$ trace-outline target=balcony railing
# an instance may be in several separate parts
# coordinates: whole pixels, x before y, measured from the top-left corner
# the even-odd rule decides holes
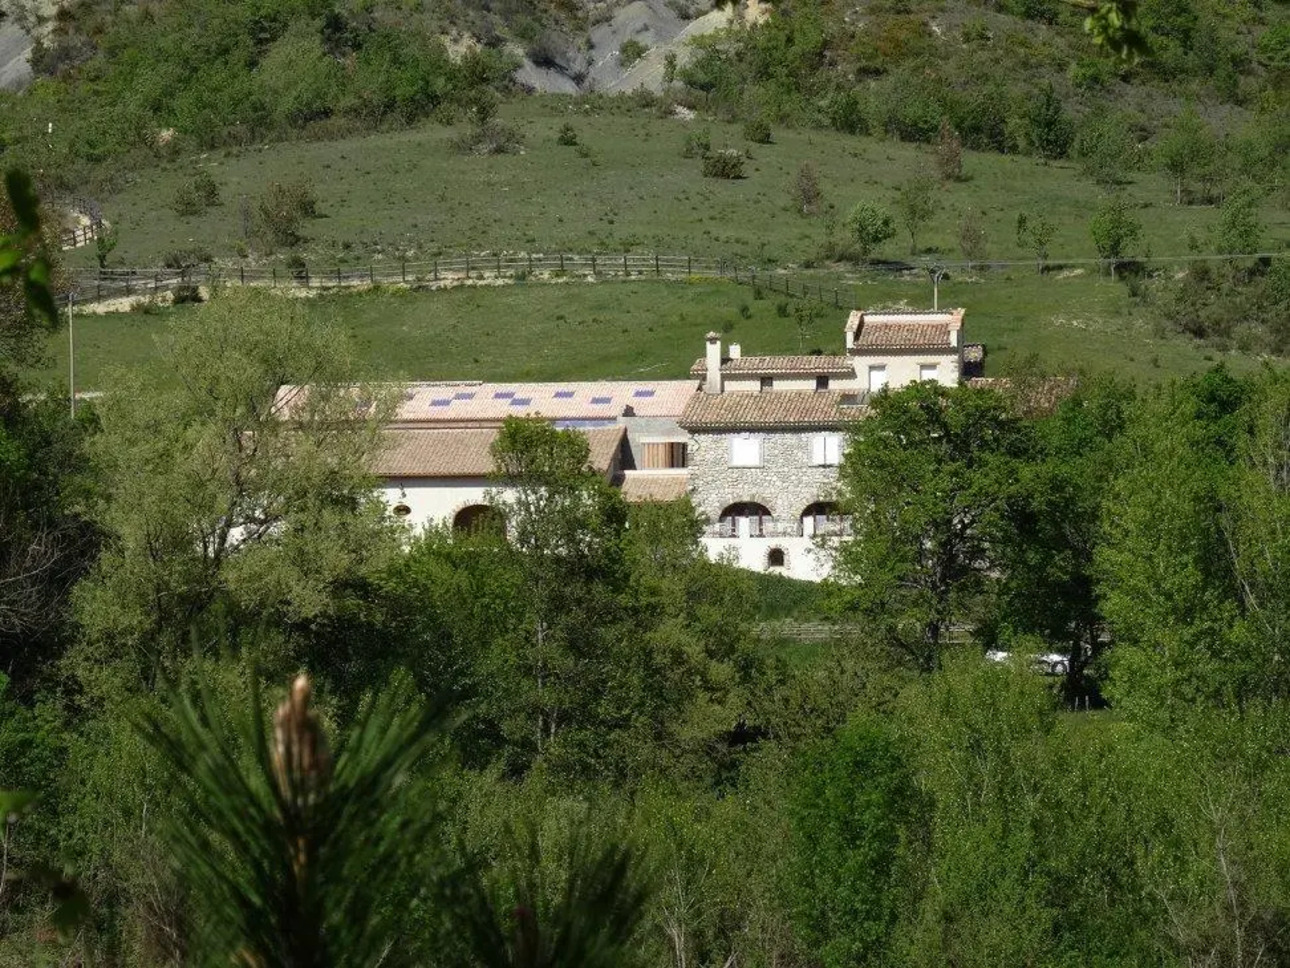
[[[760,538],[834,536],[847,535],[850,530],[849,520],[843,518],[791,519],[777,519],[769,517],[741,517],[723,519],[705,527],[703,536],[713,538],[732,538],[743,537]],[[813,530],[810,525],[813,520]]]

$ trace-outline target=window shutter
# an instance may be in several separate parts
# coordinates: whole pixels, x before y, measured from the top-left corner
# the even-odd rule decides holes
[[[827,463],[827,439],[826,435],[814,435],[811,440],[812,452],[812,456],[811,461],[813,465],[818,466],[823,465]]]
[[[824,441],[825,447],[825,452],[824,463],[831,465],[840,465],[841,436],[835,434],[825,435]]]
[[[762,465],[761,439],[757,437],[736,437],[731,439],[731,466],[742,467],[757,467]]]

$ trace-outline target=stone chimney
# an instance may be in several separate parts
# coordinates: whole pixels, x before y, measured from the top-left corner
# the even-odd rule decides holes
[[[706,368],[704,392],[712,394],[722,394],[723,384],[721,372],[722,356],[720,338],[719,334],[715,332],[709,332],[706,337]]]
[[[741,345],[736,343],[731,343],[728,348],[729,359],[739,359],[741,356]]]

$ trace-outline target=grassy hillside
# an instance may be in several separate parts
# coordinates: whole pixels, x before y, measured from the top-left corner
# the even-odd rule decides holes
[[[361,355],[376,376],[406,379],[469,378],[507,380],[626,378],[683,378],[702,351],[704,333],[716,329],[751,353],[839,352],[846,310],[823,309],[805,342],[801,342],[791,306],[781,308],[784,297],[713,279],[686,283],[644,281],[484,286],[435,292],[383,291],[318,296],[308,303],[313,311],[335,318],[352,334]],[[967,307],[968,339],[988,344],[988,372],[1004,372],[1010,363],[1034,353],[1053,369],[1109,370],[1145,380],[1198,371],[1224,359],[1240,370],[1252,365],[1253,357],[1216,352],[1184,337],[1157,334],[1120,285],[1085,274],[1062,277],[1023,273],[977,281],[951,281],[942,286],[942,304]],[[109,368],[133,364],[155,352],[154,337],[172,315],[182,320],[190,310],[77,316],[75,327],[77,385],[81,389],[103,388]],[[927,306],[930,296],[924,283],[885,279],[850,286],[843,303],[865,306]],[[50,344],[52,363],[44,376],[53,381],[66,381],[67,341],[64,334]]]
[[[901,142],[807,129],[775,128],[771,145],[748,145],[738,124],[663,118],[628,103],[551,98],[518,100],[501,115],[525,135],[523,154],[465,158],[451,148],[454,129],[433,125],[363,137],[222,150],[167,163],[136,177],[128,188],[103,200],[105,215],[120,231],[113,264],[155,265],[175,250],[197,247],[222,260],[238,261],[247,229],[247,208],[271,182],[307,177],[314,185],[321,217],[305,223],[298,255],[312,263],[333,264],[461,251],[651,250],[795,263],[817,257],[833,222],[862,200],[891,206],[895,186],[932,165],[927,148]],[[1043,212],[1054,222],[1053,259],[1095,256],[1087,224],[1100,190],[1072,163],[968,151],[962,180],[937,190],[934,215],[919,237],[919,247],[958,257],[959,220],[968,208],[980,213],[992,258],[1029,257],[1016,243],[1015,221],[1019,211]],[[1162,174],[1139,172],[1124,186],[1146,228],[1146,248],[1158,255],[1187,253],[1189,232],[1202,233],[1215,220],[1213,207],[1174,205],[1172,185]],[[700,159],[681,157],[686,135],[707,130],[713,147],[749,148],[746,178],[732,182],[702,177]],[[793,210],[787,184],[805,161],[815,166],[831,217],[805,218]],[[197,216],[179,216],[171,208],[176,194],[199,171],[209,172],[219,187],[222,203]],[[1269,203],[1263,207],[1269,245],[1279,247],[1290,234],[1290,215]],[[879,250],[882,256],[907,258],[910,244],[903,234]],[[577,132],[579,147],[558,145],[557,133],[568,122]],[[69,261],[93,264],[92,250],[68,253]]]

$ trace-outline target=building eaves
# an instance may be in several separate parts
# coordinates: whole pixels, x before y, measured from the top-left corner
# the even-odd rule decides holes
[[[786,356],[754,356],[723,359],[721,369],[723,375],[773,376],[780,375],[805,375],[854,376],[855,370],[853,362],[847,356],[804,355]],[[690,375],[703,378],[707,371],[706,358],[700,358],[691,366]]]

